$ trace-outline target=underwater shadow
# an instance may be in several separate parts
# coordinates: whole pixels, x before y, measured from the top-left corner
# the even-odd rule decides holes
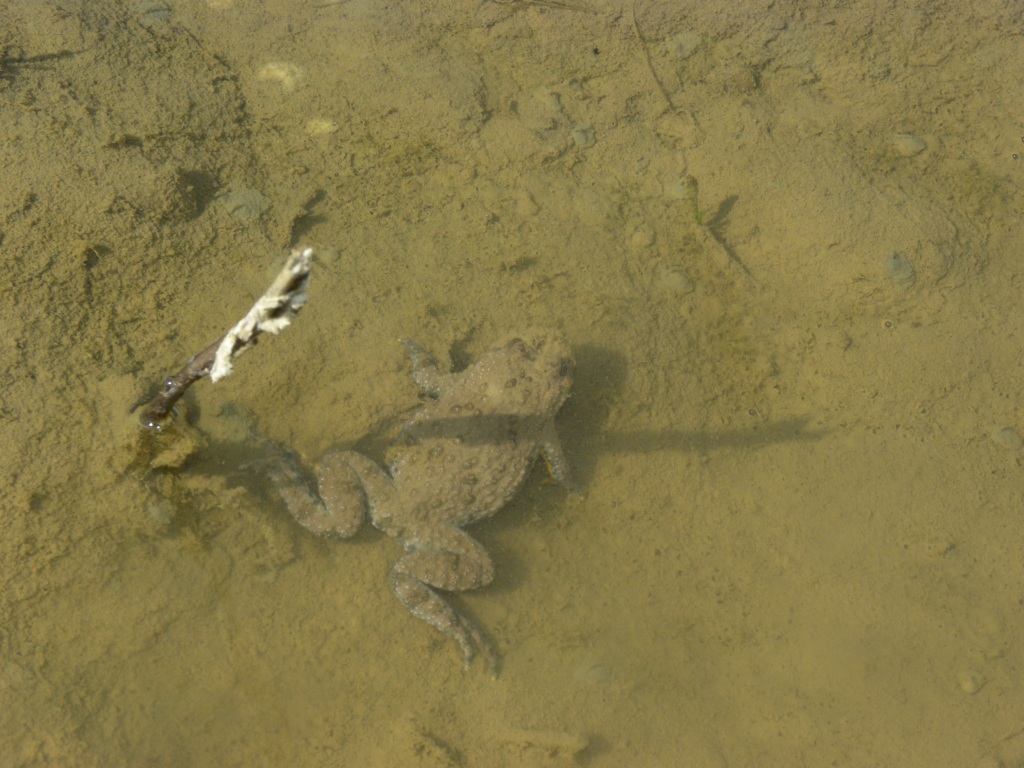
[[[735,448],[755,449],[783,443],[817,440],[829,433],[826,429],[808,429],[809,418],[793,418],[756,426],[712,432],[695,430],[651,429],[623,432],[609,432],[604,429],[612,406],[621,399],[628,372],[628,364],[624,355],[597,346],[583,345],[575,349],[577,364],[574,392],[559,416],[563,446],[567,444],[570,463],[581,486],[585,488],[600,454],[625,452],[643,454],[667,451],[702,453],[718,449]]]

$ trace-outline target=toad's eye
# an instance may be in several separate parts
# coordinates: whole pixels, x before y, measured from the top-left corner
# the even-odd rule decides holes
[[[558,376],[562,378],[566,377],[571,372],[572,366],[571,360],[567,358],[563,358],[560,362],[558,372]]]

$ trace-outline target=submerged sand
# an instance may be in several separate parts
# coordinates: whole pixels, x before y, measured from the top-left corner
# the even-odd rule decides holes
[[[0,763],[16,766],[395,765],[455,766],[660,765],[1016,765],[1024,761],[1024,566],[1021,263],[1022,12],[1016,3],[727,3],[540,1],[403,3],[194,0],[59,3],[15,0],[0,8],[0,504]],[[582,496],[568,496],[538,469],[509,508],[473,530],[497,563],[495,584],[457,600],[492,636],[504,657],[500,678],[462,669],[457,649],[408,615],[388,591],[395,543],[370,530],[345,543],[306,535],[241,464],[248,427],[292,446],[312,464],[330,446],[358,447],[380,459],[380,436],[417,402],[400,339],[409,337],[460,366],[511,330],[534,325],[563,327],[579,361],[574,394],[557,423]],[[319,251],[308,306],[294,326],[241,359],[230,379],[191,392],[191,415],[206,444],[181,467],[145,472],[125,459],[138,430],[127,408],[240,317],[274,274],[276,259],[299,242]]]

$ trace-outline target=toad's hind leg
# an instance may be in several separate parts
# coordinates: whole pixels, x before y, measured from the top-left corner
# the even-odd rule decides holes
[[[430,544],[433,549],[407,552],[396,563],[392,572],[392,582],[395,595],[409,611],[458,643],[463,652],[467,669],[478,647],[487,659],[492,676],[496,673],[496,657],[490,644],[470,621],[454,610],[434,588],[449,591],[464,591],[489,584],[493,578],[493,565],[484,548],[461,529],[447,526],[440,531],[431,533]]]
[[[290,514],[306,529],[319,536],[350,537],[358,531],[365,517],[366,502],[363,487],[359,477],[345,460],[346,453],[337,453],[326,456],[321,463],[319,482],[319,495],[312,494],[294,456],[289,452],[283,452],[275,461],[266,465],[265,470],[285,503]]]

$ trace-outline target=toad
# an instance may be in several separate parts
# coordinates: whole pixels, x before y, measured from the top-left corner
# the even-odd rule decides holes
[[[445,373],[424,349],[406,340],[414,379],[427,398],[385,454],[387,471],[354,450],[331,453],[320,462],[319,496],[312,494],[295,462],[279,462],[270,469],[270,476],[294,518],[317,535],[347,537],[356,533],[368,512],[373,525],[395,539],[405,551],[393,566],[391,577],[394,594],[409,611],[458,643],[468,667],[477,649],[487,655],[493,672],[496,657],[480,631],[436,591],[466,591],[490,584],[494,575],[493,563],[483,547],[462,528],[489,517],[506,504],[518,490],[538,455],[543,455],[554,478],[571,489],[570,474],[555,431],[554,416],[570,392],[574,363],[568,343],[557,331],[533,330],[512,337],[459,373]]]

